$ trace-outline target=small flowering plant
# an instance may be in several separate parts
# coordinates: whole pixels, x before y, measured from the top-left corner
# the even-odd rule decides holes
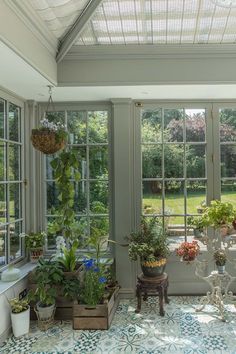
[[[80,302],[84,303],[90,306],[95,306],[100,303],[101,303],[103,296],[105,292],[105,288],[107,280],[104,274],[105,274],[104,267],[99,263],[93,259],[84,259],[83,262],[85,272],[84,273],[84,279],[80,295]]]
[[[20,237],[24,237],[25,239],[26,248],[31,250],[32,249],[40,249],[44,247],[46,238],[46,233],[42,231],[43,232],[32,233],[26,234],[24,233],[20,234]]]
[[[181,243],[179,247],[176,250],[176,254],[182,258],[182,260],[189,262],[194,260],[196,258],[200,251],[200,248],[197,241],[193,240],[195,241],[189,242],[185,242]]]
[[[48,133],[53,133],[55,134],[56,142],[60,142],[66,139],[67,135],[66,129],[64,125],[60,122],[50,122],[47,118],[43,118],[40,122],[41,126],[39,128],[35,129],[33,129],[33,133],[39,133],[43,132]]]

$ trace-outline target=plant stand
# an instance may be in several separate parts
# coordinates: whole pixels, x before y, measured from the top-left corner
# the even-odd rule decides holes
[[[73,329],[83,330],[87,329],[96,330],[103,330],[109,329],[111,323],[119,303],[119,287],[116,287],[110,298],[106,303],[98,305],[94,307],[89,307],[88,305],[80,304],[76,301],[74,302],[73,309]]]
[[[222,321],[226,321],[225,314],[225,309],[224,304],[226,301],[235,302],[236,300],[236,296],[233,295],[232,291],[228,290],[232,282],[236,280],[236,277],[231,276],[229,273],[225,272],[222,274],[218,273],[218,271],[212,271],[209,275],[205,277],[200,275],[199,269],[202,269],[202,262],[196,260],[196,267],[195,274],[201,279],[207,282],[210,286],[211,290],[207,292],[207,293],[200,301],[200,307],[196,309],[196,313],[202,311],[205,307],[205,306],[209,304],[215,306],[219,310]]]
[[[146,301],[148,296],[159,296],[159,310],[160,316],[164,316],[165,315],[163,303],[169,303],[169,300],[167,294],[168,287],[169,283],[168,280],[168,276],[165,272],[162,276],[154,277],[145,277],[142,272],[137,278],[139,280],[137,281],[136,294],[138,303],[137,304],[137,308],[135,312],[138,313],[141,311],[141,304],[142,294],[143,296],[143,300]]]

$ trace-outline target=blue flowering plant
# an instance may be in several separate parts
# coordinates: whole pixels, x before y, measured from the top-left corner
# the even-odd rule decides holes
[[[96,260],[91,258],[85,259],[83,260],[84,270],[84,277],[81,291],[79,297],[80,302],[93,307],[102,302],[105,292],[106,284],[107,280],[105,274],[105,270],[104,266]]]

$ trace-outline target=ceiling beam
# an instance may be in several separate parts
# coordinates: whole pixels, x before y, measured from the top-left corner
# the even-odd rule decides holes
[[[76,20],[73,25],[68,31],[63,38],[60,43],[58,51],[56,58],[56,61],[59,63],[64,57],[70,49],[77,38],[83,29],[84,27],[91,18],[94,13],[103,0],[90,0],[84,9]]]

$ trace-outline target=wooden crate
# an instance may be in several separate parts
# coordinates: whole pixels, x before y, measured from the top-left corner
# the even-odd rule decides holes
[[[117,287],[112,294],[110,298],[106,303],[97,305],[95,308],[90,308],[86,305],[80,304],[76,301],[74,302],[73,309],[73,328],[76,329],[83,329],[81,330],[88,329],[96,330],[108,329],[110,326],[116,310],[119,302],[119,287]]]

